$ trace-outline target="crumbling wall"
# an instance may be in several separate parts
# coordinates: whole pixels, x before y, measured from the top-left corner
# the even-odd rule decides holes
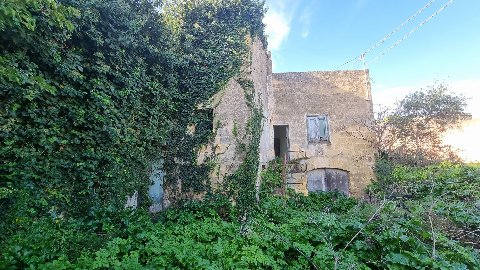
[[[373,113],[368,75],[368,71],[353,71],[299,72],[273,74],[273,91],[275,105],[271,125],[289,125],[290,154],[290,159],[301,158],[305,166],[304,174],[296,174],[293,187],[301,192],[307,193],[307,181],[305,173],[312,170],[326,168],[342,169],[348,172],[350,194],[362,197],[364,188],[374,177],[373,169],[375,152],[370,142],[373,135],[364,124],[373,120]],[[330,140],[314,143],[307,143],[306,115],[328,115]]]
[[[208,150],[202,151],[199,159],[208,152],[213,152],[215,159],[215,167],[212,173],[211,179],[213,188],[218,188],[222,184],[225,177],[236,171],[244,159],[244,152],[241,148],[243,143],[246,143],[245,132],[247,123],[251,115],[251,111],[247,104],[247,99],[244,91],[250,91],[241,83],[249,82],[253,82],[253,100],[262,110],[264,124],[262,134],[260,145],[260,161],[265,163],[272,158],[268,156],[269,138],[270,128],[266,125],[271,117],[269,101],[272,97],[268,93],[271,89],[271,62],[270,55],[265,49],[260,40],[256,39],[251,46],[249,64],[244,67],[243,74],[238,78],[232,79],[224,90],[219,93],[213,98],[214,116],[214,126],[216,130],[216,135],[212,144]]]
[[[226,177],[234,173],[245,159],[245,152],[242,148],[244,144],[248,142],[248,135],[246,129],[248,121],[252,115],[252,111],[248,104],[248,94],[253,98],[254,104],[262,109],[263,123],[262,135],[260,145],[260,160],[265,164],[273,157],[268,157],[268,148],[270,144],[269,127],[265,125],[271,117],[269,102],[274,97],[267,92],[271,90],[271,60],[270,56],[259,39],[255,39],[251,44],[249,59],[243,68],[242,73],[236,78],[231,79],[223,90],[214,95],[208,104],[202,104],[202,109],[212,108],[214,117],[213,124],[215,135],[212,141],[201,149],[198,154],[198,164],[213,158],[214,167],[211,173],[210,182],[211,186],[214,190],[220,188]],[[149,194],[154,204],[150,208],[150,212],[157,212],[168,207],[175,196],[179,196],[178,192],[181,188],[181,180],[174,185],[164,185],[162,168],[153,164],[151,175],[152,185],[149,190]],[[127,198],[126,207],[136,207],[137,195]],[[201,198],[204,194],[189,194],[194,198]],[[253,89],[244,85],[253,83]],[[196,127],[192,126],[192,131]]]

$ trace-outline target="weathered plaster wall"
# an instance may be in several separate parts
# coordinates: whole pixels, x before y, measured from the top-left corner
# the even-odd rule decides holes
[[[247,105],[243,89],[236,79],[232,79],[225,89],[219,93],[213,99],[218,104],[214,104],[214,124],[217,128],[217,132],[212,146],[211,147],[216,157],[216,167],[212,173],[212,184],[214,188],[218,187],[226,176],[232,174],[237,169],[244,159],[244,153],[238,149],[238,142],[242,140],[245,134],[245,129],[251,112]],[[243,78],[253,81],[255,90],[254,95],[255,99],[255,103],[261,106],[265,123],[271,118],[269,99],[273,99],[268,93],[271,89],[271,63],[270,54],[264,49],[262,44],[259,40],[255,40],[251,46],[250,63],[244,67]],[[270,128],[266,124],[264,126],[260,144],[261,151],[260,160],[266,163],[269,159],[268,153]]]
[[[364,138],[373,136],[363,124],[373,119],[373,115],[368,72],[358,71],[297,72],[273,74],[273,93],[275,105],[271,125],[289,125],[290,151],[296,151],[291,153],[291,159],[305,157],[302,162],[306,164],[306,171],[323,168],[334,168],[348,171],[350,180],[349,187],[351,195],[362,196],[364,188],[374,177],[373,171],[374,161],[374,150]],[[328,115],[329,120],[330,142],[307,143],[307,135],[306,116],[310,114]],[[293,182],[298,183],[291,186],[299,191],[306,193],[307,184],[306,179],[306,174],[295,174]],[[271,139],[271,149],[273,149],[273,139]],[[269,135],[273,138],[273,132]]]
[[[226,87],[211,99],[211,105],[213,109],[214,119],[213,123],[216,133],[212,143],[205,146],[199,153],[198,162],[203,163],[207,157],[214,156],[216,166],[213,170],[210,178],[213,190],[220,187],[225,177],[235,172],[244,159],[244,152],[239,150],[239,142],[244,142],[245,129],[252,112],[247,104],[244,90],[239,82],[239,77],[229,81]],[[270,54],[263,47],[262,42],[257,39],[252,42],[248,62],[243,68],[241,79],[253,80],[255,103],[261,106],[265,124],[267,119],[271,118],[269,102],[274,96],[266,94],[271,90],[271,63]],[[149,194],[153,202],[150,211],[157,212],[167,208],[176,196],[181,196],[178,192],[181,188],[180,180],[174,185],[164,185],[163,180],[164,175],[160,165],[152,164],[151,178],[152,184],[149,189]],[[267,154],[270,143],[269,127],[265,126],[262,131],[260,160],[266,163],[270,158]],[[137,199],[137,192],[134,196],[127,198],[126,207],[136,207]],[[196,198],[201,198],[203,194],[189,194]],[[191,131],[194,132],[195,128],[191,126]]]
[[[270,135],[273,131],[273,128],[270,124],[272,120],[272,113],[275,105],[274,100],[272,84],[272,65],[271,56],[269,52],[262,48],[262,44],[258,41],[255,45],[252,55],[252,62],[251,69],[253,82],[255,84],[257,104],[261,105],[263,117],[263,128],[260,141],[260,155],[259,159],[261,165],[267,165],[268,162],[274,158],[274,153],[273,148],[270,147],[271,139]]]

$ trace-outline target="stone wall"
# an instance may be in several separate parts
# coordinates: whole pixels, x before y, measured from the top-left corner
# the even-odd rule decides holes
[[[338,169],[347,171],[349,176],[349,193],[355,196],[362,196],[364,188],[374,177],[373,171],[375,151],[366,139],[373,136],[363,124],[373,119],[373,113],[368,75],[368,71],[353,71],[297,72],[273,74],[273,86],[274,108],[271,125],[288,125],[290,151],[290,160],[299,159],[304,165],[304,172],[293,175],[291,181],[294,188],[301,192],[307,193],[307,176],[309,171],[326,168]],[[307,143],[306,115],[327,115],[330,135],[329,140],[316,143]],[[273,134],[271,133],[270,148],[273,149]]]
[[[219,188],[224,181],[225,177],[235,172],[243,161],[245,152],[239,149],[239,143],[245,143],[245,129],[251,114],[245,95],[245,90],[239,82],[246,79],[254,83],[254,103],[262,108],[263,124],[259,148],[260,167],[266,166],[269,161],[275,158],[274,143],[274,125],[288,125],[290,158],[301,160],[303,171],[292,175],[290,185],[298,191],[307,193],[307,177],[324,172],[346,173],[348,181],[348,193],[357,196],[362,196],[364,188],[373,178],[374,150],[366,139],[373,136],[363,124],[373,119],[373,115],[368,72],[362,71],[309,72],[272,74],[271,57],[260,41],[256,40],[251,44],[250,62],[245,66],[241,76],[230,81],[225,89],[212,98],[212,103],[216,133],[215,140],[200,153],[199,162],[206,155],[214,155],[216,166],[212,172],[211,179],[213,189]],[[329,142],[307,143],[306,116],[311,114],[328,115],[330,134]],[[257,180],[257,189],[261,183]]]
[[[207,157],[214,156],[216,165],[211,174],[211,185],[214,190],[220,187],[225,177],[235,172],[244,160],[244,152],[238,149],[239,143],[245,142],[244,136],[247,123],[251,115],[251,110],[247,105],[245,91],[239,82],[243,80],[251,80],[254,85],[254,103],[261,107],[264,119],[263,124],[267,123],[266,119],[271,119],[269,101],[273,97],[267,93],[271,90],[271,63],[270,54],[265,50],[260,40],[256,39],[251,44],[249,59],[240,76],[229,81],[225,88],[212,97],[210,106],[213,110],[214,119],[213,123],[216,134],[212,142],[199,151],[198,162],[203,163]],[[153,203],[149,210],[154,213],[169,207],[170,203],[175,200],[175,196],[180,196],[181,185],[180,181],[173,185],[163,185],[163,169],[154,163],[152,167],[150,179],[153,183],[148,190]],[[270,145],[269,127],[264,125],[261,140],[260,160],[266,163],[272,157],[262,154],[267,152]],[[137,192],[128,198],[125,207],[137,207]],[[188,194],[189,198],[201,198],[204,194]]]
[[[251,112],[247,105],[244,90],[237,79],[232,79],[224,90],[219,93],[213,98],[214,116],[214,123],[216,130],[216,135],[213,144],[207,148],[216,156],[216,168],[213,170],[211,179],[213,188],[219,187],[225,177],[235,172],[244,159],[244,153],[238,149],[238,142],[244,142],[245,129],[248,121],[251,115]],[[257,39],[252,42],[249,63],[244,68],[241,78],[253,81],[254,87],[254,99],[256,104],[261,107],[264,119],[264,124],[260,145],[261,151],[260,160],[266,163],[269,158],[267,154],[270,143],[270,129],[265,124],[271,117],[269,100],[273,97],[267,93],[271,90],[271,62],[270,55],[264,48],[262,43]],[[202,160],[202,153],[199,159]],[[204,154],[209,151],[203,151]]]
[[[321,175],[338,174],[338,179],[347,179],[349,193],[355,196],[361,196],[366,185],[373,179],[374,151],[366,138],[373,136],[363,124],[372,120],[373,116],[368,71],[346,71],[283,73],[272,74],[272,64],[270,54],[259,40],[254,40],[251,46],[249,62],[244,66],[242,75],[230,81],[225,88],[214,96],[211,101],[214,117],[215,138],[199,152],[198,163],[204,162],[206,156],[214,156],[216,165],[211,174],[212,189],[218,189],[224,181],[225,177],[235,172],[244,160],[244,151],[239,149],[239,143],[245,143],[249,138],[244,138],[246,126],[251,115],[251,110],[247,105],[245,90],[239,82],[252,81],[254,86],[254,103],[262,109],[263,121],[259,150],[260,171],[271,160],[275,158],[274,143],[274,125],[288,125],[290,158],[294,160],[300,160],[302,172],[292,174],[290,185],[298,191],[307,193],[307,177],[319,176],[317,185],[331,187],[332,183],[321,183]],[[168,206],[170,198],[179,187],[163,187],[163,172],[159,169],[152,168],[153,183],[148,193],[155,201],[150,210],[156,212]],[[307,143],[306,115],[328,115],[330,134],[329,140],[316,143]],[[135,195],[128,201],[126,206],[135,207],[136,199]],[[257,190],[261,183],[257,176]]]

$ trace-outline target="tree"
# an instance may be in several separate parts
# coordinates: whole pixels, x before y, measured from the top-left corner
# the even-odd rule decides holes
[[[408,95],[398,103],[396,109],[383,109],[376,113],[374,128],[376,135],[376,145],[381,155],[399,163],[415,165],[426,165],[443,160],[460,161],[459,157],[451,146],[443,144],[442,137],[447,131],[458,127],[462,120],[469,116],[465,113],[466,99],[463,95],[457,95],[448,91],[448,87],[443,83],[432,85]]]

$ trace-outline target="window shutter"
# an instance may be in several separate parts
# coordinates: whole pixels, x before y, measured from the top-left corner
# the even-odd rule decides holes
[[[318,131],[319,140],[327,140],[328,138],[328,134],[326,117],[324,116],[320,116],[316,119],[318,119],[318,125],[319,133]]]
[[[326,141],[329,139],[329,135],[328,126],[327,116],[307,116],[307,138],[308,142],[315,142]]]
[[[307,120],[307,130],[308,136],[307,134],[308,140],[309,142],[313,142],[317,140],[317,128],[316,118],[314,117],[308,117]]]

